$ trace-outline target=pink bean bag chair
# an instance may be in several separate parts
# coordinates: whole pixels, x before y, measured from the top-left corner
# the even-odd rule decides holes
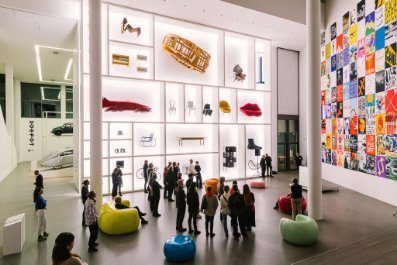
[[[265,182],[263,181],[254,181],[250,183],[250,187],[252,188],[263,189],[265,188]]]

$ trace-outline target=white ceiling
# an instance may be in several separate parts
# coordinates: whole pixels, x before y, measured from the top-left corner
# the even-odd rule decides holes
[[[305,32],[306,26],[303,24],[246,8],[218,0],[149,0],[110,0],[107,2],[131,7],[142,10],[198,23],[247,34],[264,38],[271,40],[273,46],[301,51],[305,46]],[[275,5],[279,3],[276,1],[271,1]],[[256,0],[259,1],[269,1],[271,0]]]
[[[36,60],[35,45],[54,47],[72,50],[73,49],[76,24],[76,20],[70,19],[62,19],[25,12],[3,8],[0,7],[0,63],[7,63],[13,65],[15,78],[25,82],[39,82],[39,77]],[[72,56],[71,52],[42,48],[41,46],[40,51],[41,64],[43,79],[54,80],[60,82],[65,81],[64,78],[68,61]],[[54,55],[54,51],[58,51],[58,55]]]

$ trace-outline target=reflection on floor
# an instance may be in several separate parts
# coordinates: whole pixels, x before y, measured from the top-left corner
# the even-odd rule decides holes
[[[208,239],[202,234],[196,237],[197,253],[195,259],[190,264],[289,264],[313,257],[319,254],[342,247],[343,258],[338,259],[338,264],[359,264],[363,262],[375,261],[380,255],[372,248],[373,259],[359,259],[364,254],[360,251],[348,251],[354,242],[363,242],[363,246],[370,247],[370,241],[379,237],[381,242],[397,238],[387,236],[388,233],[397,233],[393,227],[397,221],[392,215],[395,211],[394,207],[343,188],[336,192],[323,194],[324,221],[319,222],[320,232],[319,242],[313,246],[301,247],[290,245],[281,239],[278,226],[280,218],[287,216],[272,208],[277,197],[288,192],[290,180],[297,172],[280,174],[267,181],[267,189],[254,191],[256,198],[256,220],[257,226],[250,234],[248,239],[237,242],[232,238],[226,239],[221,228],[218,215],[216,216],[215,230],[216,236],[212,239]],[[160,201],[161,218],[156,219],[148,215],[149,224],[143,227],[136,233],[124,236],[109,236],[99,234],[99,253],[87,254],[88,229],[81,228],[82,205],[70,178],[51,179],[45,180],[45,198],[49,201],[47,218],[49,237],[47,241],[38,244],[36,240],[36,220],[32,198],[34,177],[30,175],[27,164],[22,164],[0,184],[0,221],[2,225],[7,217],[22,212],[26,212],[27,240],[22,254],[0,257],[0,264],[12,265],[51,264],[50,258],[55,237],[61,232],[66,231],[72,232],[76,237],[74,251],[78,253],[91,265],[116,265],[171,264],[163,256],[163,244],[168,237],[174,235],[176,214],[175,203]],[[149,205],[143,192],[124,195],[149,214]],[[331,260],[336,256],[326,256],[312,261],[310,264],[321,264],[330,258],[329,264],[337,264]],[[204,230],[204,220],[199,220],[199,229]],[[374,247],[380,248],[386,244],[375,244]],[[0,242],[2,242],[2,231],[0,231]],[[355,255],[356,259],[351,259],[351,255]],[[240,187],[245,182],[239,181]]]

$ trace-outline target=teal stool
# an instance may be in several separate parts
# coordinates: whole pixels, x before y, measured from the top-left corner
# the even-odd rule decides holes
[[[296,221],[290,220],[292,219],[282,218],[280,221],[280,231],[283,239],[288,242],[297,245],[309,245],[314,243],[317,241],[318,237],[319,230],[316,221],[307,216],[303,215],[296,215]]]

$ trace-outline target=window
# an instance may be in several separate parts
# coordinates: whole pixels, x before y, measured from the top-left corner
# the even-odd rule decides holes
[[[5,97],[5,76],[4,74],[0,74],[0,103],[4,119],[5,121],[6,117],[6,108],[5,103],[6,105]]]
[[[69,86],[67,87],[66,88],[66,118],[69,119],[73,119],[73,87]]]
[[[39,84],[25,83],[21,83],[21,113],[22,117],[29,118],[40,118],[44,117],[53,118],[61,118],[60,111],[61,111],[60,88],[59,86],[43,85]]]

